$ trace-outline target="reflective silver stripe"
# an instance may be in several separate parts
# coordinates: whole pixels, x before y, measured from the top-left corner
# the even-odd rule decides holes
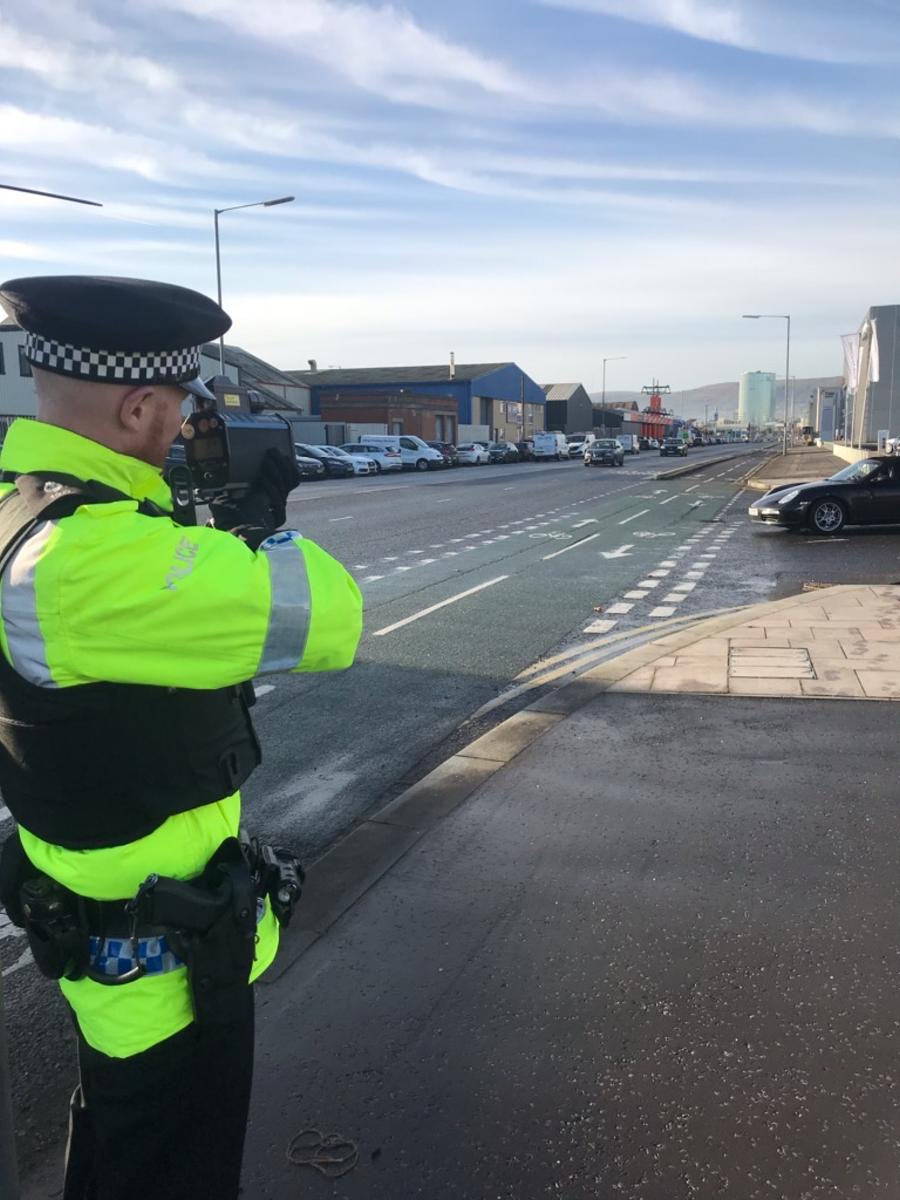
[[[292,540],[267,547],[265,542],[261,548],[268,556],[271,581],[271,606],[268,631],[261,661],[256,673],[261,674],[293,669],[302,661],[308,636],[311,608],[310,589],[304,557],[301,548]]]
[[[45,687],[56,687],[47,661],[46,648],[37,613],[37,601],[35,589],[35,574],[37,562],[55,528],[55,522],[45,521],[38,525],[13,557],[3,577],[0,609],[12,665],[21,676],[31,683]]]

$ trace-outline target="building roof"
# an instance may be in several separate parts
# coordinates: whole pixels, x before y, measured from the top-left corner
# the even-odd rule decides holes
[[[557,383],[555,384],[547,384],[541,385],[546,395],[547,401],[566,401],[572,398],[579,388],[583,388],[583,385],[579,383]]]
[[[293,411],[299,407],[288,399],[286,393],[282,394],[278,389],[283,388],[296,388],[303,383],[240,347],[226,344],[224,350],[225,362],[239,371],[241,383],[245,385],[250,384],[262,395],[269,407]],[[209,357],[219,359],[219,343],[207,343],[202,348],[203,354]]]
[[[6,317],[2,320],[0,320],[0,330],[4,330],[19,329],[20,327],[16,321],[10,317]]]
[[[456,364],[452,378],[449,364],[405,367],[386,367],[319,370],[293,370],[286,373],[295,381],[312,386],[330,386],[380,385],[446,382],[467,382],[498,370],[516,365],[510,362],[477,364]]]

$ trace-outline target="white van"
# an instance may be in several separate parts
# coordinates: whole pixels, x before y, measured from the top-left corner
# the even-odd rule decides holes
[[[639,454],[639,440],[637,436],[632,434],[619,434],[617,439],[626,453],[634,455]]]
[[[403,467],[420,470],[433,469],[444,465],[443,455],[416,435],[376,435],[368,434],[358,439],[372,445],[384,445],[400,450]]]
[[[536,432],[533,436],[533,455],[535,459],[554,459],[558,461],[569,458],[568,445],[565,435],[560,432]]]

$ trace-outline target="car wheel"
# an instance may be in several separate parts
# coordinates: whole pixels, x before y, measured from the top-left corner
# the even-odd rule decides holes
[[[376,461],[375,466],[375,473],[378,474],[382,473],[382,465]]]
[[[415,466],[416,470],[420,471],[424,471],[428,469],[428,461],[424,459],[416,460]]]
[[[814,504],[809,513],[809,524],[818,534],[830,535],[839,532],[843,527],[846,521],[846,514],[843,504],[838,500],[826,497]]]

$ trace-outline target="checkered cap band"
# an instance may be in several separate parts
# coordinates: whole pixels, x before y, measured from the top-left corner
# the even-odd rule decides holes
[[[81,348],[59,342],[31,333],[26,333],[26,357],[34,366],[77,378],[110,383],[128,383],[175,382],[197,378],[200,370],[200,346],[165,352],[136,352],[132,353]]]

